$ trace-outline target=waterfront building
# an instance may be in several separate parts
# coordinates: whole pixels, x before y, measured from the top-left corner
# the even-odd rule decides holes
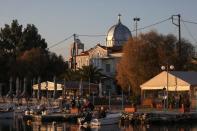
[[[103,89],[102,89],[104,94],[107,94],[109,90],[113,93],[116,94],[116,80],[115,82],[116,68],[117,62],[119,61],[123,54],[122,51],[123,46],[128,40],[132,36],[130,31],[129,28],[122,24],[120,17],[120,15],[119,15],[117,24],[116,24],[109,28],[109,30],[107,32],[106,41],[105,45],[99,44],[87,50],[83,51],[80,53],[78,53],[78,51],[73,52],[76,54],[75,59],[72,58],[75,58],[71,55],[74,53],[71,53],[70,61],[70,65],[72,65],[73,61],[76,61],[76,63],[74,62],[77,70],[77,68],[82,68],[82,66],[85,66],[92,65],[102,69],[103,70],[102,72],[106,77],[101,79],[101,80],[103,84]]]

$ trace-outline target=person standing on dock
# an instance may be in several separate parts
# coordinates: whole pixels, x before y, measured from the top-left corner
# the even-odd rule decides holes
[[[83,109],[86,111],[93,111],[94,110],[94,106],[89,100],[85,99],[84,98],[84,102]]]
[[[183,103],[182,96],[181,94],[179,97],[179,108],[181,108]]]

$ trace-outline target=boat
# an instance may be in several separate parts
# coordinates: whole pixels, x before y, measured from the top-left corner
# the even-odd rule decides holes
[[[102,118],[91,118],[93,119],[89,122],[90,123],[86,122],[82,124],[81,121],[85,119],[84,118],[80,118],[78,119],[78,123],[82,126],[97,126],[108,125],[117,124],[119,122],[121,115],[121,113],[107,113],[106,117]]]
[[[1,105],[0,110],[0,119],[10,119],[14,118],[14,106],[10,105]]]
[[[0,110],[0,119],[12,119],[14,116],[14,111],[12,110]]]

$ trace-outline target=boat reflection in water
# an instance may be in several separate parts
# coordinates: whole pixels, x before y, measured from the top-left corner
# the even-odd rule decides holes
[[[41,125],[37,123],[38,124],[34,123],[32,125],[32,130],[35,131],[109,131],[110,128],[110,131],[118,131],[121,129],[117,126],[119,125],[110,125],[99,127],[100,126],[95,126],[89,127],[76,125],[72,124],[64,123],[59,123],[43,124]]]

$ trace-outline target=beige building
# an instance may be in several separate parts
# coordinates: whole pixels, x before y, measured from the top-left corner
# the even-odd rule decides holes
[[[104,74],[109,77],[108,79],[104,79],[102,80],[103,86],[103,92],[104,94],[108,92],[109,90],[113,92],[111,93],[115,93],[116,89],[115,79],[116,67],[117,63],[122,56],[122,49],[125,42],[131,37],[131,33],[129,29],[121,23],[120,16],[119,14],[119,16],[118,23],[114,25],[108,30],[106,38],[106,44],[104,45],[98,44],[92,48],[91,48],[76,55],[76,68],[80,68],[83,66],[87,66],[91,64],[97,67],[102,69]]]

